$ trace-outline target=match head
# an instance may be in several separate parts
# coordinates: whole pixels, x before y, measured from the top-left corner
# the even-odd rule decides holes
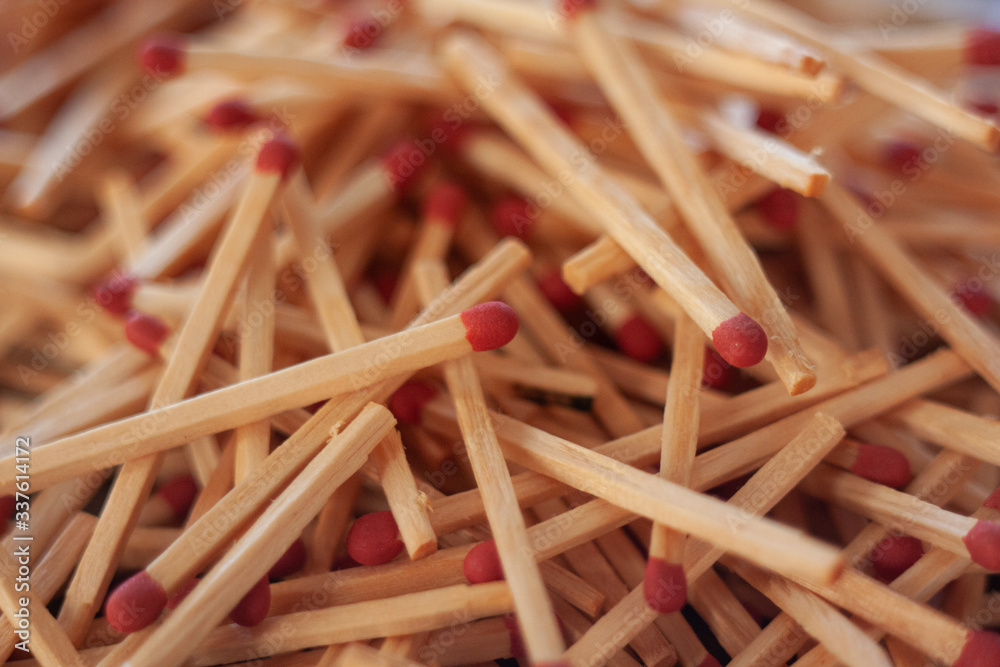
[[[258,173],[271,174],[279,174],[283,179],[287,177],[293,167],[298,163],[299,155],[298,146],[287,136],[279,135],[266,142],[258,154],[255,168]]]
[[[495,542],[493,539],[478,544],[469,551],[463,561],[463,573],[470,584],[476,584],[504,580],[504,574],[500,562]]]
[[[915,144],[911,142],[903,140],[897,140],[890,142],[884,146],[882,154],[883,163],[888,167],[896,171],[901,172],[905,169],[915,167],[921,164],[923,160],[921,148]]]
[[[565,17],[566,19],[571,20],[586,12],[596,10],[597,6],[596,0],[560,0],[558,7],[560,15]]]
[[[761,108],[758,112],[756,123],[757,127],[773,134],[780,134],[786,123],[786,115],[781,111],[770,108]]]
[[[299,538],[294,541],[268,572],[267,576],[271,581],[279,580],[296,573],[301,570],[305,563],[307,558],[307,554],[304,542]]]
[[[237,604],[229,614],[230,620],[243,627],[253,627],[262,622],[267,616],[270,606],[271,597],[269,579],[265,576],[259,580]]]
[[[736,367],[741,368],[753,366],[760,362],[766,354],[768,343],[767,337],[760,325],[743,312],[718,325],[712,333],[712,340],[716,349],[726,362]]]
[[[614,337],[618,347],[627,356],[642,363],[648,363],[660,356],[664,348],[658,333],[646,319],[638,315],[634,315],[621,324],[614,332]]]
[[[179,520],[185,518],[198,492],[198,487],[193,477],[183,474],[172,478],[165,483],[157,490],[157,494],[170,506],[174,514],[175,518]]]
[[[512,308],[505,303],[494,301],[477,305],[462,312],[460,316],[462,322],[466,329],[466,338],[474,351],[486,351],[499,348],[510,342],[517,333],[519,326],[518,316]]]
[[[125,315],[131,308],[132,300],[138,281],[134,276],[124,273],[116,273],[103,279],[94,285],[92,292],[94,298],[105,311],[117,315]]]
[[[439,392],[437,388],[429,383],[418,381],[409,381],[401,386],[390,398],[387,406],[399,422],[409,424],[417,424],[421,423],[423,407],[431,400],[436,397]]]
[[[643,584],[644,597],[648,606],[656,612],[666,614],[678,611],[683,607],[686,601],[687,585],[683,565],[671,563],[656,557],[650,557],[647,563]]]
[[[362,515],[356,520],[348,532],[346,539],[346,547],[349,556],[360,564],[371,566],[384,564],[396,557],[404,548],[403,542],[398,539],[398,525],[389,510]]]
[[[159,78],[169,78],[177,76],[183,73],[186,63],[186,42],[181,36],[174,34],[165,34],[153,37],[142,46],[140,53],[140,62],[145,72]]]
[[[382,29],[381,24],[376,20],[368,18],[352,21],[342,42],[344,46],[351,49],[364,50],[374,45]]]
[[[494,205],[491,212],[490,219],[495,230],[502,236],[512,236],[526,241],[531,235],[535,222],[535,216],[532,211],[532,207],[528,201],[520,197],[511,196],[503,199]]]
[[[994,307],[994,302],[992,298],[981,283],[976,284],[973,280],[963,281],[956,285],[953,291],[954,299],[967,311],[974,316],[982,318],[988,316]]]
[[[782,188],[777,188],[760,199],[756,206],[766,222],[774,229],[781,232],[790,232],[796,228],[799,217],[799,202],[795,194],[789,190]]]
[[[850,467],[850,471],[854,474],[865,479],[897,489],[905,487],[912,478],[912,472],[909,462],[904,455],[897,450],[887,446],[864,443],[859,443],[858,455],[855,461]]]
[[[970,630],[964,647],[958,659],[953,663],[953,667],[996,667],[1000,662],[1000,634],[985,630]]]
[[[222,133],[239,131],[259,121],[260,117],[254,109],[245,101],[241,99],[232,99],[218,103],[209,111],[204,120],[205,124],[214,131]]]
[[[454,228],[465,210],[468,200],[467,196],[463,188],[451,182],[443,182],[436,185],[428,195],[425,205],[424,214],[428,220]]]
[[[1000,487],[991,493],[984,502],[983,506],[987,508],[995,511],[1000,512]]]
[[[705,656],[701,663],[699,663],[698,667],[721,667],[721,663],[713,656],[709,654]]]
[[[875,577],[885,583],[892,582],[918,561],[924,554],[924,547],[920,540],[910,536],[889,536],[879,542],[872,554],[871,560]]]
[[[507,614],[502,617],[505,627],[509,633],[510,643],[510,655],[515,658],[521,659],[526,657],[526,650],[516,617],[512,614]]]
[[[992,572],[1000,572],[1000,523],[991,521],[979,520],[962,540],[969,552],[972,561]]]
[[[161,345],[171,332],[166,324],[157,317],[136,311],[131,311],[127,317],[124,329],[126,337],[134,346],[154,356],[158,356]]]
[[[382,161],[382,167],[388,182],[394,191],[398,194],[404,194],[411,189],[427,164],[429,159],[413,140],[399,142],[387,152]]]
[[[1000,65],[1000,35],[997,31],[980,28],[969,30],[966,36],[965,51],[965,59],[967,64],[974,65],[991,66]]]
[[[105,614],[110,625],[122,633],[132,633],[143,629],[158,619],[167,602],[167,596],[163,587],[144,570],[132,576],[116,588],[108,598],[105,609]]]
[[[561,313],[565,315],[574,313],[583,307],[584,303],[580,296],[573,292],[563,279],[559,268],[555,267],[539,276],[535,282],[542,294],[549,302],[554,307]]]
[[[717,352],[706,345],[705,349],[702,376],[702,386],[712,389],[720,390],[729,387],[739,376],[739,371],[731,365],[726,362]]]
[[[8,521],[13,518],[16,505],[16,500],[14,495],[5,495],[0,498],[0,521]]]

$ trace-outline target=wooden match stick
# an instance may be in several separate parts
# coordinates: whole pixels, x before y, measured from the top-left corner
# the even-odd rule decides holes
[[[493,94],[483,100],[483,106],[552,174],[570,174],[567,186],[577,200],[593,210],[607,230],[665,290],[671,293],[713,341],[723,357],[735,366],[752,366],[762,359],[767,347],[766,337],[758,324],[737,309],[706,277],[630,197],[602,173],[587,150],[564,129],[538,98],[512,77],[491,47],[467,34],[450,35],[442,47],[442,55],[451,70],[465,86],[474,89],[480,77],[499,82]],[[573,156],[584,156],[582,161]]]
[[[148,231],[148,224],[145,220],[141,210],[140,195],[130,177],[121,171],[114,171],[105,178],[101,192],[106,224],[116,232],[115,236],[120,240],[122,255],[129,263],[133,262],[144,253],[145,238]]]
[[[671,368],[671,380],[667,390],[664,411],[660,465],[660,477],[682,486],[688,486],[697,446],[700,407],[699,400],[704,358],[704,337],[693,321],[683,315],[677,322]],[[643,584],[647,605],[661,613],[677,612],[686,602],[687,584],[683,569],[685,536],[654,522],[646,572]]]
[[[458,418],[475,476],[483,499],[505,577],[510,585],[520,627],[531,660],[537,664],[554,664],[565,649],[539,569],[532,557],[525,525],[511,484],[509,471],[491,426],[481,385],[472,362],[454,361],[445,364],[445,376],[450,391],[455,401]],[[447,286],[447,272],[441,261],[429,258],[418,261],[412,269],[417,293],[425,306]]]

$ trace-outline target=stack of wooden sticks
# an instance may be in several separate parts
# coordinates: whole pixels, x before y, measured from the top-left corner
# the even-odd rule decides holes
[[[314,0],[16,0],[0,8],[9,53],[0,72],[0,295],[0,495],[7,524],[0,551],[0,655],[18,665],[550,665],[802,665],[998,667],[1000,659],[1000,466],[1000,231],[998,227],[1000,34],[976,26],[923,22],[917,11],[889,11],[877,23],[820,23],[809,3],[772,0],[559,0],[355,0],[335,6]]]

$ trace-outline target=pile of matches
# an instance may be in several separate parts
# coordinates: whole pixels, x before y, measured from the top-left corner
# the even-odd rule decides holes
[[[0,352],[0,521],[0,657],[20,666],[339,665],[738,666],[991,667],[1000,662],[1000,445],[1000,114],[1000,34],[978,25],[924,20],[922,2],[899,2],[861,23],[830,2],[759,0],[408,0],[8,0],[0,9],[6,52],[0,75]]]

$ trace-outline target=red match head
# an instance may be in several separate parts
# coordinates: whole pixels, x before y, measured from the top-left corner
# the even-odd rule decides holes
[[[116,272],[97,283],[93,288],[92,294],[97,303],[107,312],[117,315],[125,315],[131,308],[132,300],[137,284],[137,279],[129,274]]]
[[[556,267],[540,275],[536,281],[538,288],[551,305],[564,315],[573,313],[583,307],[584,302],[563,280],[560,269]]]
[[[374,19],[369,18],[352,21],[343,40],[343,45],[348,48],[362,50],[366,49],[374,45],[382,30],[382,25]]]
[[[268,578],[265,576],[259,580],[237,604],[229,614],[229,618],[235,623],[244,627],[253,627],[262,622],[267,616],[270,606],[271,597]]]
[[[713,389],[721,390],[730,386],[739,376],[739,372],[736,368],[729,364],[714,350],[706,345],[704,356],[702,379],[702,386]]]
[[[16,504],[16,500],[14,495],[7,495],[0,497],[0,521],[8,521],[13,517]]]
[[[239,99],[233,99],[221,102],[215,105],[207,114],[204,122],[208,127],[217,132],[230,132],[239,131],[259,121],[260,117],[257,113],[246,101]]]
[[[560,0],[558,5],[560,14],[568,19],[573,19],[585,12],[595,10],[597,5],[596,0]]]
[[[428,195],[424,210],[425,217],[429,220],[452,227],[456,226],[467,205],[468,199],[463,188],[454,183],[443,182],[436,185]]]
[[[1000,663],[1000,634],[991,631],[981,630],[970,630],[964,647],[958,659],[953,663],[953,667],[997,667]]]
[[[398,526],[390,511],[382,511],[363,515],[356,520],[348,532],[346,539],[347,551],[351,558],[361,564],[370,566],[383,564],[389,562],[403,550],[405,545],[398,538]]]
[[[495,542],[494,540],[489,540],[480,543],[473,547],[467,554],[463,562],[463,572],[469,583],[474,584],[504,580],[504,574],[500,562]]]
[[[767,223],[773,228],[781,232],[788,232],[794,230],[797,224],[799,216],[799,201],[794,193],[786,189],[778,188],[761,198],[757,203],[757,208]]]
[[[743,312],[718,325],[712,334],[712,340],[716,349],[725,361],[733,366],[740,368],[753,366],[760,362],[766,354],[768,343],[767,337],[760,325]]]
[[[644,596],[648,606],[659,613],[672,613],[680,610],[686,602],[687,587],[685,574],[682,565],[671,563],[656,557],[650,557],[647,563],[643,585]]]
[[[965,59],[968,64],[974,65],[991,66],[1000,65],[1000,33],[986,29],[981,28],[968,31],[966,36],[965,53]]]
[[[198,492],[198,487],[193,477],[183,474],[172,478],[165,483],[157,490],[157,494],[170,506],[176,519],[183,519],[187,514]]]
[[[180,36],[175,34],[165,34],[153,37],[142,46],[140,52],[140,62],[144,70],[149,74],[161,79],[170,78],[182,74],[185,67],[187,42]]]
[[[294,541],[268,572],[268,578],[271,580],[278,580],[299,572],[305,564],[307,558],[307,554],[304,542],[299,538]]]
[[[399,194],[404,194],[411,189],[427,164],[429,159],[427,155],[418,147],[414,141],[403,141],[392,147],[383,158],[382,165],[387,180],[395,192]]]
[[[699,663],[698,667],[721,667],[721,663],[713,656],[709,654],[705,656],[701,663]]]
[[[920,540],[909,536],[890,536],[880,541],[871,556],[871,560],[875,576],[882,582],[889,583],[897,578],[919,560],[924,554],[923,544]]]
[[[158,355],[162,343],[169,336],[170,331],[166,324],[157,317],[132,310],[127,317],[124,329],[126,337],[134,346],[154,356]]]
[[[907,485],[912,478],[912,471],[908,460],[899,451],[887,446],[864,443],[860,443],[856,460],[850,467],[850,471],[854,474],[874,482],[898,489]]]
[[[460,316],[462,322],[466,329],[466,338],[474,351],[486,351],[500,348],[512,340],[518,331],[519,323],[518,317],[514,310],[505,303],[494,301],[477,305],[462,312]]]
[[[998,488],[987,497],[983,504],[984,507],[991,509],[995,511],[1000,512],[1000,488]]]
[[[400,423],[419,424],[421,420],[423,407],[439,393],[438,389],[429,383],[418,381],[411,381],[402,385],[389,399],[388,406],[393,414]]]
[[[521,659],[526,657],[526,650],[516,617],[512,614],[507,614],[502,617],[505,626],[509,634],[510,642],[510,656]]]
[[[503,199],[493,206],[490,218],[494,229],[502,236],[512,236],[526,241],[530,236],[534,225],[536,216],[530,203],[523,198],[511,196]]]
[[[166,592],[160,584],[152,579],[146,571],[141,571],[125,581],[114,590],[108,598],[105,609],[105,614],[110,625],[120,632],[129,633],[141,630],[153,623],[159,616],[167,602]]]
[[[660,356],[664,348],[658,333],[646,319],[638,315],[634,315],[623,322],[614,332],[614,337],[618,347],[626,356],[643,363],[648,363]]]
[[[972,561],[992,572],[1000,572],[1000,523],[991,521],[979,520],[962,540],[969,552]]]
[[[298,148],[288,136],[279,135],[271,139],[264,144],[258,154],[255,168],[258,173],[278,174],[283,178],[287,177],[293,167],[298,163],[299,153]]]
[[[972,280],[966,280],[956,285],[953,291],[954,299],[967,311],[974,316],[982,318],[987,316],[993,308],[994,302],[989,293],[985,290],[983,285]]]
[[[773,134],[780,134],[786,123],[786,117],[784,113],[778,110],[770,108],[761,108],[758,112],[756,123],[757,127]]]
[[[919,166],[923,161],[921,148],[914,143],[902,140],[889,142],[883,149],[882,159],[885,165],[899,172]]]

